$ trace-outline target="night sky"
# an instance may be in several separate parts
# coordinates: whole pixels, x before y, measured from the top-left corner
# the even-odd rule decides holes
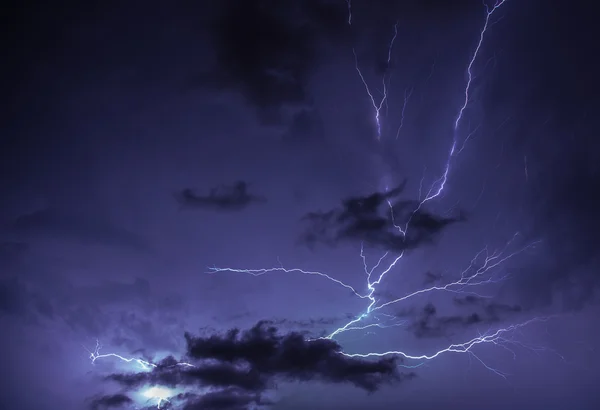
[[[600,409],[600,272],[600,171],[598,53],[595,14],[584,1],[552,2],[537,0],[304,0],[19,2],[2,12],[2,109],[0,113],[0,409],[160,409],[211,410],[275,409]]]

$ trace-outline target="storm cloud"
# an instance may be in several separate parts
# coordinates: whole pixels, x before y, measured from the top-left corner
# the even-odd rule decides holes
[[[242,408],[251,402],[260,403],[262,393],[277,386],[281,382],[299,382],[318,381],[336,384],[351,384],[368,392],[374,392],[383,385],[409,379],[415,376],[412,372],[404,373],[399,371],[399,359],[394,357],[374,360],[352,358],[341,354],[341,347],[337,342],[327,339],[306,340],[305,335],[294,332],[282,334],[268,321],[261,321],[248,330],[231,329],[227,333],[200,337],[185,333],[187,364],[182,364],[171,357],[163,359],[151,372],[113,374],[107,377],[128,389],[157,384],[175,388],[191,387],[192,391],[200,387],[218,389],[206,397],[184,396],[188,405],[198,406],[209,403],[222,408]]]
[[[1,409],[144,409],[172,409],[420,409],[600,408],[597,390],[589,380],[600,380],[600,331],[595,324],[600,314],[599,213],[598,96],[597,17],[584,2],[399,0],[394,2],[360,0],[93,1],[83,2],[16,2],[2,14],[3,73],[0,80],[6,104],[0,115],[0,311]],[[503,338],[473,345],[469,355],[447,349],[504,328]],[[403,351],[405,359],[376,358],[390,351]],[[236,271],[214,272],[215,265]],[[508,375],[506,382],[490,369]]]
[[[223,211],[238,211],[246,208],[252,204],[257,203],[264,203],[267,198],[248,193],[248,183],[244,181],[239,181],[231,185],[225,185],[210,189],[209,195],[201,195],[197,194],[191,189],[187,188],[178,193],[175,197],[182,207],[214,210]]]
[[[265,1],[252,0],[241,3],[229,1],[222,2],[210,30],[216,57],[216,64],[212,71],[199,74],[196,80],[198,86],[232,90],[241,94],[246,101],[256,108],[259,121],[266,126],[290,122],[293,130],[298,130],[298,121],[306,122],[309,118],[302,115],[302,108],[297,115],[294,108],[310,107],[312,98],[308,86],[312,75],[320,63],[323,37],[335,33],[336,29],[345,30],[345,7],[336,4],[312,0],[308,1],[294,1],[284,4],[271,0]],[[291,113],[286,113],[286,108],[292,108]]]
[[[445,228],[454,223],[465,220],[465,216],[461,214],[455,217],[446,217],[435,215],[426,210],[420,201],[399,198],[405,187],[405,182],[388,192],[378,192],[362,197],[352,197],[342,201],[342,206],[325,212],[320,211],[307,213],[303,219],[308,227],[299,240],[303,243],[312,247],[318,244],[324,244],[332,246],[345,242],[361,243],[374,248],[397,252],[415,248],[432,242]],[[410,222],[410,230],[403,234],[404,226]]]

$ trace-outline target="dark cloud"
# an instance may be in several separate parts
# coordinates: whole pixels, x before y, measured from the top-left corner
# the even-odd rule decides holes
[[[90,406],[91,410],[105,410],[113,408],[121,408],[125,406],[133,403],[132,399],[127,396],[123,394],[113,394],[96,398],[91,401]]]
[[[485,306],[485,311],[490,321],[499,321],[505,318],[507,315],[520,312],[522,311],[522,307],[519,305],[513,305],[498,303],[490,303]]]
[[[352,1],[354,23],[349,26],[346,0],[241,0],[162,2],[92,1],[73,4],[21,2],[5,16],[3,96],[9,100],[1,113],[0,172],[1,197],[0,236],[0,248],[0,321],[3,329],[1,409],[82,409],[80,397],[100,393],[96,407],[157,408],[138,391],[153,385],[176,386],[172,403],[162,403],[160,409],[243,409],[263,407],[278,383],[288,383],[276,408],[376,409],[389,407],[468,409],[551,408],[599,409],[591,380],[599,379],[597,307],[586,306],[599,295],[598,223],[598,99],[597,16],[582,4],[508,1],[491,19],[481,48],[479,34],[486,16],[482,0]],[[373,290],[355,248],[365,242],[366,269],[376,265],[382,250],[410,250],[371,295],[379,306],[435,283],[442,286],[484,246],[463,277],[467,280],[485,256],[502,263],[486,272],[482,293],[501,295],[494,300],[436,291],[390,305],[361,320],[370,328],[348,332],[339,339],[346,353],[401,349],[415,355],[428,354],[474,337],[479,329],[507,326],[527,318],[553,313],[557,305],[583,311],[505,337],[521,337],[565,356],[565,361],[517,347],[518,361],[494,344],[474,346],[473,354],[512,377],[510,386],[482,369],[468,372],[471,355],[449,354],[432,361],[409,360],[404,364],[429,366],[418,386],[385,383],[403,378],[388,361],[354,361],[340,353],[334,341],[308,340],[305,333],[338,328],[361,314],[370,303],[324,277],[278,274],[261,277],[202,274],[203,267],[270,268],[281,264],[327,273],[365,293]],[[416,212],[416,189],[394,196],[386,193],[323,204],[333,193],[359,186],[380,186],[405,174],[415,186],[423,176],[424,191],[445,165],[452,141],[465,148],[454,152],[445,193]],[[335,252],[316,255],[288,244],[301,197],[304,211],[325,210],[308,217],[305,243],[342,244]],[[82,345],[93,351],[96,338],[106,346],[100,351],[159,363],[155,370],[138,374],[118,374],[97,383],[108,372],[139,372],[139,366],[109,356],[91,363]],[[234,182],[222,172],[256,182],[244,194],[266,195],[270,203],[237,200],[235,187],[208,192],[220,182]],[[198,326],[251,328],[258,313],[269,312],[279,333],[272,335],[266,322],[257,332],[199,333]],[[502,247],[515,230],[542,244],[503,262],[520,244]],[[375,138],[374,108],[354,64],[352,50],[376,104],[386,95],[380,111],[381,140]],[[454,224],[442,210],[458,204],[474,211],[467,224]],[[182,367],[164,355],[186,353],[183,329],[190,329],[188,360],[196,367]],[[115,244],[136,247],[152,242],[154,251],[141,254],[96,245]],[[406,239],[393,228],[390,210],[399,226],[410,217],[413,228]],[[379,276],[393,259],[381,261],[369,279]],[[453,130],[453,121],[465,101],[461,126]],[[433,242],[439,243],[413,255],[409,248]],[[589,123],[578,126],[571,119],[587,114]],[[200,76],[201,87],[188,89],[193,76]],[[396,22],[398,31],[393,50],[388,51]],[[402,320],[386,315],[405,308]],[[526,155],[529,175],[525,179],[522,156]],[[33,212],[40,203],[56,207]],[[374,398],[363,393],[382,386]],[[294,201],[288,190],[303,189]],[[415,90],[409,101],[403,101],[406,90]],[[354,314],[342,323],[343,311]],[[549,125],[535,131],[549,117]]]
[[[215,388],[225,388],[234,387],[249,391],[262,391],[268,387],[268,380],[257,371],[241,369],[231,363],[208,363],[193,367],[179,366],[173,357],[169,357],[160,362],[152,372],[116,374],[109,375],[108,379],[117,382],[125,387],[132,388],[147,384],[160,384],[173,388],[179,386],[211,386]]]
[[[339,5],[317,1],[295,1],[283,3],[273,0],[252,0],[241,2],[229,0],[220,3],[219,12],[211,27],[211,34],[216,55],[216,64],[212,71],[201,75],[199,81],[201,85],[234,90],[240,92],[248,103],[256,107],[261,122],[266,125],[287,122],[286,116],[282,109],[284,105],[305,105],[310,104],[309,92],[307,88],[310,76],[318,64],[322,39],[344,28],[345,10]]]
[[[314,336],[316,335],[325,336],[329,328],[334,325],[346,321],[355,319],[355,315],[348,313],[343,315],[322,317],[311,317],[303,319],[294,319],[279,317],[268,320],[269,325],[275,326],[281,331],[293,331],[301,333],[307,336]],[[256,315],[248,311],[244,313],[225,316],[216,316],[212,318],[214,321],[222,323],[243,320],[247,320]],[[213,333],[217,330],[213,328],[207,328],[203,334]]]
[[[238,211],[244,209],[254,203],[262,203],[266,201],[265,197],[255,195],[248,193],[248,183],[244,181],[238,181],[232,186],[222,186],[211,189],[208,195],[198,195],[191,189],[187,188],[176,194],[176,198],[183,207],[193,208],[210,209],[226,211]]]
[[[430,285],[432,284],[440,281],[442,277],[442,275],[438,273],[435,273],[428,271],[425,274],[424,285]]]
[[[411,378],[414,374],[403,374],[398,371],[398,358],[387,358],[374,361],[347,357],[341,353],[341,347],[334,341],[326,339],[307,340],[302,334],[293,332],[282,335],[268,322],[261,321],[247,331],[233,329],[224,334],[199,337],[186,333],[187,358],[195,367],[181,366],[172,358],[168,358],[159,363],[151,372],[120,374],[109,375],[108,379],[116,382],[127,388],[133,388],[148,384],[159,384],[171,387],[198,386],[215,389],[215,393],[207,398],[194,399],[188,398],[188,404],[197,406],[210,400],[215,408],[237,408],[252,401],[256,403],[265,390],[275,387],[277,382],[316,381],[331,383],[349,383],[369,392],[374,392],[384,384]]]
[[[269,326],[264,322],[259,322],[255,327],[243,333],[236,329],[223,336],[213,336],[205,338],[196,338],[188,334],[186,335],[189,356],[198,359],[215,359],[228,363],[246,363],[254,370],[265,376],[294,380],[321,380],[334,383],[349,382],[369,391],[374,391],[384,382],[392,380],[396,375],[396,363],[394,359],[371,362],[349,358],[339,354],[342,348],[334,341],[322,339],[307,341],[302,334],[291,333],[284,336],[278,335],[275,327]]]
[[[185,410],[244,410],[248,409],[250,405],[254,404],[263,406],[270,404],[259,395],[246,392],[246,391],[234,388],[230,388],[222,390],[210,392],[199,396],[193,395],[181,396],[178,398],[186,400]]]
[[[303,218],[308,224],[308,228],[301,237],[301,242],[313,247],[316,243],[322,243],[333,246],[342,241],[359,242],[369,246],[399,252],[407,249],[411,249],[432,241],[444,228],[453,223],[463,220],[465,216],[451,217],[442,217],[429,213],[418,201],[398,199],[399,195],[404,191],[405,182],[386,193],[376,193],[363,197],[353,197],[342,202],[342,207],[325,212],[311,212]],[[407,235],[403,235],[398,228],[405,226],[409,220],[411,228]]]
[[[483,322],[482,318],[476,313],[466,316],[451,316],[437,317],[437,310],[433,304],[429,303],[423,308],[419,318],[412,323],[408,328],[417,338],[437,338],[450,336],[452,330]]]
[[[345,319],[352,319],[354,315],[348,314],[347,315],[336,317],[332,317],[310,318],[302,320],[285,319],[285,318],[276,319],[270,322],[277,326],[287,326],[291,328],[305,328],[312,329],[316,327],[323,326],[329,326],[339,322]]]
[[[415,315],[415,311],[407,312],[403,314],[405,316],[409,314],[416,316],[407,329],[413,333],[417,338],[436,338],[452,336],[453,332],[460,330],[473,325],[488,324],[505,319],[508,315],[517,313],[522,311],[521,306],[491,302],[485,299],[470,295],[468,296],[454,299],[455,306],[472,309],[469,313],[443,316],[439,316],[436,308],[432,303],[428,303],[422,310]]]
[[[127,230],[114,225],[111,221],[98,215],[89,214],[81,211],[52,208],[47,208],[19,216],[9,223],[7,227],[9,232],[29,238],[36,237],[61,238],[67,240],[95,244],[124,247],[139,250],[147,250],[147,244],[137,235]]]
[[[480,308],[486,316],[487,321],[498,321],[504,318],[511,313],[517,313],[522,311],[522,307],[519,305],[512,305],[496,302],[487,298],[483,298],[473,295],[468,295],[464,297],[457,297],[453,299],[454,305],[461,307],[473,307]]]
[[[455,297],[453,300],[454,304],[460,307],[462,307],[483,306],[485,304],[485,300],[483,298],[473,295],[466,295],[468,296],[460,297]]]

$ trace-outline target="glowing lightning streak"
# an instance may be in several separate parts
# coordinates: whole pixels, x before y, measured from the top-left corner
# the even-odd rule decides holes
[[[463,142],[462,146],[461,147],[456,153],[456,155],[460,154],[465,148],[465,147],[467,143],[479,129],[480,127],[480,125],[479,125],[473,129],[467,136]]]
[[[404,101],[403,106],[401,112],[401,119],[399,127],[396,134],[396,139],[398,139],[399,138],[400,132],[403,127],[405,118],[405,112],[408,101],[412,94],[413,90],[411,87],[410,91],[406,90],[405,89],[404,96]]]
[[[476,259],[483,251],[477,254],[471,262],[470,266],[461,272],[460,279],[446,284],[442,286],[434,286],[416,291],[399,298],[389,301],[378,306],[371,311],[373,312],[379,310],[389,305],[404,301],[417,295],[434,291],[449,291],[459,293],[466,293],[462,290],[466,287],[477,286],[485,284],[498,282],[507,279],[506,275],[494,280],[490,278],[484,280],[482,279],[475,281],[472,279],[479,278],[513,257],[538,244],[538,241],[503,257],[501,253],[496,253],[486,257],[482,266],[476,269],[474,273],[469,274],[474,266]],[[475,294],[480,297],[485,297],[479,294]],[[459,290],[454,290],[454,288],[459,288]]]
[[[483,252],[488,252],[486,247],[473,258],[469,267],[462,271],[459,279],[441,286],[433,286],[413,292],[399,298],[379,304],[375,296],[376,288],[403,256],[404,252],[394,258],[387,268],[381,272],[376,280],[371,280],[373,273],[387,256],[386,252],[372,269],[368,269],[362,245],[360,255],[363,261],[364,269],[367,276],[367,294],[360,294],[351,286],[320,272],[314,272],[295,269],[276,268],[252,270],[212,267],[211,272],[243,272],[257,276],[273,271],[298,272],[320,276],[348,288],[357,296],[370,302],[365,312],[330,334],[327,338],[330,339],[341,333],[352,330],[362,330],[372,327],[382,327],[378,322],[359,326],[359,322],[385,307],[408,299],[418,295],[438,291],[478,294],[473,292],[465,292],[466,288],[497,282],[506,279],[507,275],[495,280],[488,274],[506,261],[535,245],[533,243],[517,251],[505,256],[504,251],[488,254],[480,267],[475,268],[476,261]],[[449,174],[452,157],[462,152],[466,144],[478,127],[469,134],[457,152],[457,136],[459,127],[469,102],[469,96],[473,78],[472,70],[481,48],[493,14],[507,0],[497,0],[491,9],[486,4],[486,15],[484,25],[479,36],[479,40],[467,67],[467,81],[464,91],[464,101],[458,112],[454,125],[454,138],[443,173],[432,185],[411,216],[403,229],[394,223],[399,232],[405,236],[412,217],[425,203],[438,197],[444,190]],[[431,355],[410,355],[401,351],[391,351],[382,353],[344,354],[351,357],[379,357],[389,355],[396,355],[415,360],[431,360],[446,352],[468,353],[479,361],[487,368],[504,377],[503,373],[486,365],[472,350],[476,345],[490,343],[506,348],[507,343],[519,344],[508,339],[504,336],[536,321],[544,321],[549,318],[535,318],[523,323],[513,325],[482,335],[460,344],[453,344]],[[378,105],[359,67],[356,53],[353,49],[355,60],[355,67],[371,101],[375,111],[375,120],[377,127],[377,137],[380,141],[381,131],[380,111],[387,98],[387,90],[384,75],[383,84],[383,96]],[[403,124],[405,110],[410,94],[405,91],[405,95],[400,127],[397,132],[397,137]],[[394,25],[395,32],[388,51],[388,65],[391,59],[391,50],[397,34],[397,25]],[[393,221],[393,205],[389,202],[391,212]],[[516,237],[517,233],[506,246],[505,250]]]
[[[136,363],[144,370],[150,370],[157,367],[157,365],[148,361],[143,360],[138,358],[128,358],[114,353],[100,354],[99,352],[102,346],[97,339],[96,346],[93,352],[86,349],[90,355],[90,357],[93,365],[98,359],[109,358],[109,357],[116,358],[127,363]]]
[[[157,407],[159,410],[163,401],[169,402],[168,399],[174,395],[171,389],[161,386],[154,386],[147,389],[142,393],[144,397],[150,399],[154,399],[158,400]]]
[[[485,34],[488,28],[490,20],[495,11],[508,0],[497,0],[491,10],[488,5],[484,3],[486,10],[486,16],[483,28],[480,33],[479,40],[467,68],[467,83],[465,88],[463,105],[461,107],[454,123],[454,129],[457,130],[459,126],[465,110],[467,108],[469,101],[469,93],[471,85],[473,79],[472,68],[475,61],[476,60],[484,40]]]
[[[490,343],[504,347],[507,343],[519,344],[506,338],[504,335],[515,331],[527,326],[535,322],[544,322],[550,319],[550,317],[544,317],[542,318],[534,318],[522,323],[511,325],[507,327],[499,329],[493,332],[478,336],[466,342],[457,344],[453,344],[430,355],[410,355],[400,351],[390,351],[379,353],[372,352],[363,354],[359,353],[350,354],[348,353],[341,353],[349,357],[359,357],[363,358],[374,357],[381,357],[393,355],[400,356],[413,360],[431,360],[436,358],[442,354],[451,352],[458,353],[469,353],[479,361],[487,368],[502,377],[506,377],[506,375],[498,370],[488,366],[478,357],[471,350],[479,344]]]
[[[352,291],[352,293],[360,298],[367,298],[370,296],[361,294],[353,287],[347,284],[324,273],[316,271],[309,271],[297,268],[291,269],[284,268],[283,266],[270,268],[256,269],[245,269],[223,268],[214,267],[209,268],[209,273],[222,272],[229,272],[249,274],[253,276],[261,276],[265,274],[273,272],[296,273],[300,273],[310,275],[314,275],[323,277]]]
[[[383,87],[381,100],[377,103],[374,96],[369,87],[367,82],[364,77],[358,63],[358,58],[355,50],[353,48],[353,53],[355,60],[355,68],[365,88],[375,112],[375,120],[377,132],[377,140],[381,140],[381,123],[380,112],[387,99],[387,87],[385,74],[383,75],[382,82]],[[391,61],[392,49],[398,33],[397,26],[397,22],[394,26],[394,34],[390,42],[388,49],[388,57],[387,62],[388,68]]]
[[[352,4],[351,0],[346,0],[348,11],[348,25],[351,25],[352,23]]]
[[[465,111],[468,106],[470,97],[470,90],[473,79],[472,69],[481,49],[485,35],[488,29],[491,17],[498,8],[504,4],[507,0],[497,0],[492,9],[485,3],[486,15],[484,25],[480,33],[478,42],[467,67],[467,80],[464,92],[464,101],[459,110],[454,123],[454,136],[443,173],[431,186],[425,198],[421,203],[421,205],[439,196],[443,191],[448,178],[452,158],[456,153],[458,134],[458,130]]]
[[[485,284],[498,282],[506,279],[506,275],[496,280],[490,277],[483,279],[482,277],[513,257],[534,246],[537,243],[533,243],[523,248],[504,256],[504,250],[487,255],[482,265],[473,272],[473,269],[477,259],[483,252],[487,252],[487,247],[474,256],[469,267],[462,271],[458,280],[446,284],[442,286],[433,286],[415,291],[399,298],[377,305],[377,301],[373,296],[377,285],[382,281],[384,277],[402,257],[402,254],[395,259],[380,275],[376,282],[368,283],[369,292],[368,297],[371,302],[364,313],[333,332],[326,338],[330,339],[352,328],[372,313],[380,310],[390,305],[405,301],[419,295],[436,291],[445,291],[463,294],[467,293],[474,294],[480,297],[486,297],[473,292],[467,292],[463,290],[468,287],[480,286]],[[509,246],[512,240],[506,245],[505,249]],[[515,234],[513,241],[517,235]]]
[[[100,351],[103,347],[97,339],[95,348],[92,352],[84,346],[84,349],[89,353],[92,364],[94,364],[98,359],[111,358],[115,358],[127,363],[136,363],[145,371],[149,371],[158,367],[157,364],[139,358],[127,357],[114,353],[101,354]],[[169,398],[175,395],[172,389],[162,386],[151,386],[141,393],[145,398],[157,400],[157,407],[159,410],[161,405],[164,401],[169,402]],[[179,362],[172,366],[189,367],[195,367],[194,365],[186,362]]]
[[[407,229],[413,215],[427,202],[439,196],[443,191],[448,178],[452,158],[455,154],[458,130],[461,120],[469,102],[469,94],[473,78],[472,69],[480,50],[489,25],[490,20],[493,14],[506,0],[497,0],[491,9],[486,5],[486,15],[484,25],[480,33],[479,40],[467,67],[467,81],[464,93],[465,97],[463,105],[460,108],[454,124],[454,137],[443,174],[433,183],[424,199],[419,204],[407,222],[405,228],[402,229],[394,224],[403,235],[406,235]],[[375,286],[378,285],[385,275],[403,256],[403,251],[380,276],[378,280],[372,283],[368,283],[369,292],[368,297],[371,302],[366,311],[354,320],[333,332],[329,337],[329,339],[340,333],[356,326],[353,326],[369,315],[373,311],[403,300],[421,293],[425,293],[434,290],[450,290],[450,286],[465,285],[475,285],[489,282],[490,281],[478,282],[472,282],[471,278],[479,276],[516,254],[512,254],[496,263],[487,264],[497,258],[497,254],[488,259],[487,257],[483,267],[472,276],[465,280],[464,273],[458,281],[448,284],[442,287],[434,287],[418,291],[396,300],[385,303],[375,308],[376,301],[373,295],[375,291]],[[379,111],[376,110],[376,120],[379,127]],[[487,339],[479,339],[477,344],[487,341]],[[405,93],[404,109],[406,106],[407,98]],[[388,202],[392,211],[393,211],[392,205]],[[459,152],[464,148],[463,144]],[[361,73],[361,79],[364,81]],[[467,137],[468,140],[472,134]]]
[[[478,294],[464,289],[489,283],[495,283],[507,277],[495,279],[489,274],[503,263],[534,245],[532,244],[505,256],[504,252],[512,240],[511,239],[503,251],[487,254],[481,266],[475,269],[476,262],[481,254],[488,251],[486,247],[473,258],[469,267],[462,271],[459,279],[441,286],[433,286],[416,291],[399,298],[379,304],[375,294],[377,287],[403,256],[404,252],[394,258],[390,264],[379,274],[376,280],[372,281],[372,275],[389,254],[385,253],[372,268],[368,269],[362,246],[360,255],[362,259],[367,280],[367,294],[360,293],[353,287],[324,273],[299,269],[287,269],[282,266],[266,269],[209,268],[211,272],[237,272],[258,276],[277,271],[288,273],[295,272],[323,277],[351,291],[356,296],[362,299],[369,299],[370,303],[364,313],[333,332],[325,338],[330,339],[346,331],[363,330],[374,327],[384,328],[403,325],[403,321],[389,325],[374,322],[359,327],[358,323],[370,316],[378,319],[375,312],[393,304],[401,302],[418,295],[438,291]],[[478,360],[488,369],[504,377],[503,373],[486,365],[472,350],[477,345],[490,343],[508,349],[507,344],[523,345],[507,338],[507,334],[518,330],[534,322],[545,321],[549,318],[535,318],[526,322],[509,326],[481,335],[463,343],[453,344],[430,355],[411,355],[397,350],[380,353],[341,353],[350,357],[381,357],[389,355],[395,355],[414,360],[431,360],[442,354],[451,352],[460,353],[467,353]],[[506,0],[497,0],[491,10],[486,4],[486,16],[484,26],[480,33],[479,40],[467,68],[467,81],[464,92],[465,98],[454,123],[454,137],[443,174],[433,183],[424,199],[420,200],[419,204],[413,215],[427,202],[439,196],[442,192],[447,181],[452,157],[461,152],[474,131],[466,139],[460,149],[456,153],[458,129],[469,102],[469,93],[473,78],[472,68],[481,48],[485,34],[490,25],[490,20],[493,14]],[[355,60],[355,66],[375,110],[375,120],[377,127],[377,139],[381,138],[380,110],[387,99],[387,88],[384,74],[383,81],[383,95],[378,105],[359,67],[356,53],[353,49]],[[136,363],[145,370],[156,368],[156,364],[137,358],[127,358],[114,353],[100,354],[101,345],[97,342],[95,352],[89,352],[92,363],[101,358],[113,357],[128,363]],[[167,401],[172,394],[169,389],[155,386],[146,390],[143,394],[147,397],[158,399],[158,408],[163,401]],[[394,27],[394,35],[389,46],[387,64],[391,62],[391,51],[397,35],[397,23]],[[402,112],[402,120],[397,135],[402,127],[406,105],[411,94],[405,92],[404,105]],[[401,234],[406,235],[411,217],[403,229],[394,224]],[[348,25],[352,23],[351,0],[347,0],[349,14]],[[192,364],[180,362],[176,366],[193,366]],[[392,213],[394,207],[389,203]]]

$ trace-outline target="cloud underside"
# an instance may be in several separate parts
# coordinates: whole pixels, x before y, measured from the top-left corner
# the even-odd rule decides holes
[[[249,193],[248,188],[248,183],[244,181],[238,181],[231,186],[224,185],[210,189],[208,196],[198,194],[188,187],[175,195],[176,199],[182,207],[222,211],[240,211],[255,203],[262,203],[266,202],[266,198]]]
[[[296,332],[282,334],[269,322],[261,321],[247,331],[233,329],[223,334],[201,337],[185,333],[187,348],[186,360],[194,366],[183,365],[171,357],[164,359],[150,372],[110,374],[106,379],[119,383],[127,392],[149,385],[159,385],[184,391],[170,401],[178,400],[188,409],[243,409],[250,405],[266,405],[263,393],[276,387],[277,383],[318,381],[335,384],[350,384],[369,392],[377,391],[383,385],[415,377],[413,373],[401,373],[398,369],[398,358],[386,358],[373,361],[348,357],[341,353],[341,347],[334,341],[326,339],[306,340],[304,335]]]
[[[318,244],[333,246],[346,242],[355,242],[393,252],[400,252],[418,247],[433,242],[445,228],[456,222],[464,221],[465,217],[462,213],[455,217],[446,217],[432,214],[418,201],[399,198],[405,187],[405,181],[397,187],[389,191],[381,193],[377,192],[367,196],[350,198],[343,201],[341,206],[325,212],[320,211],[308,213],[303,219],[306,223],[306,229],[300,238],[300,242],[312,247]]]

